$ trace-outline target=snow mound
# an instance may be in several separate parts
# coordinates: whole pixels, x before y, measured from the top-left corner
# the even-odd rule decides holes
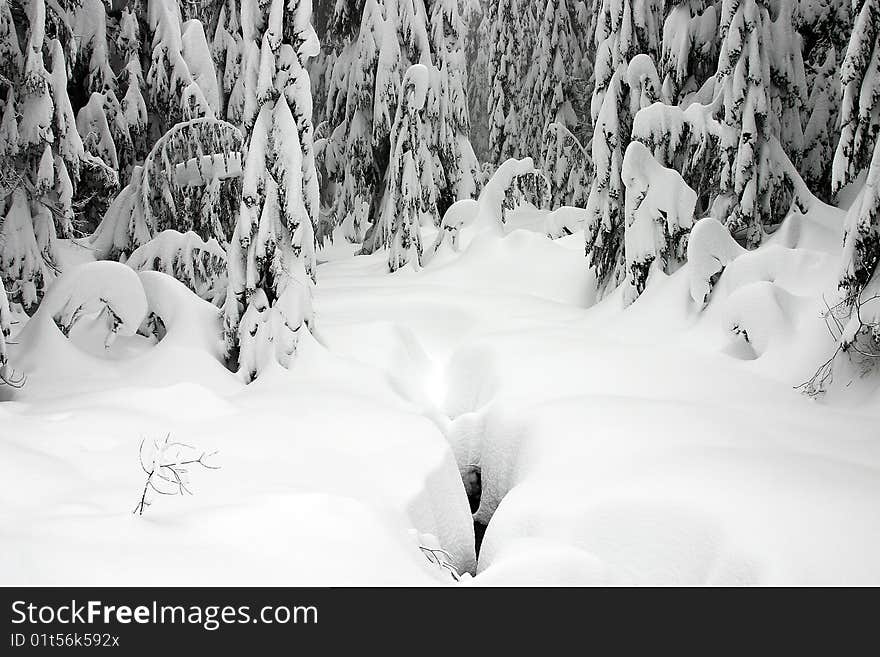
[[[216,380],[219,373],[224,380],[231,375],[222,364],[220,335],[222,326],[218,309],[199,298],[180,282],[161,272],[136,272],[126,265],[110,261],[81,264],[66,271],[49,290],[39,309],[18,336],[18,344],[9,350],[14,367],[25,372],[34,385],[20,393],[25,396],[64,393],[65,387],[83,390],[106,384],[107,379],[124,379],[135,374],[147,385],[169,385],[184,381]]]
[[[759,356],[766,352],[774,342],[787,340],[792,327],[792,320],[797,300],[783,288],[771,282],[763,281],[748,284],[735,290],[723,303],[726,328],[745,342]]]
[[[747,251],[733,239],[730,233],[717,219],[706,217],[697,222],[692,228],[688,242],[687,253],[688,268],[690,273],[690,289],[692,298],[700,307],[707,303],[717,277],[729,264]]]
[[[105,347],[109,348],[116,336],[134,336],[147,314],[148,306],[146,297],[137,274],[129,268],[114,262],[94,262],[78,266],[62,275],[49,289],[37,312],[21,334],[21,342],[27,344],[39,341],[41,337],[53,331],[69,332],[77,321],[87,316],[103,316],[107,331]]]
[[[431,268],[425,272],[425,281],[460,286],[469,286],[533,296],[560,303],[584,306],[593,302],[593,274],[583,265],[583,254],[567,248],[538,233],[524,230],[515,230],[504,237],[492,231],[485,231],[474,238],[456,261]],[[534,267],[523,267],[524,262],[541,263]]]
[[[575,234],[583,230],[586,223],[588,214],[587,211],[581,208],[563,206],[547,214],[545,220],[544,229],[548,237],[552,239],[557,239],[566,236]]]

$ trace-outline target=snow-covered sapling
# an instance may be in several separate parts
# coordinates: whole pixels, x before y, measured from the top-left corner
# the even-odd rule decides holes
[[[391,156],[388,172],[388,185],[383,210],[381,233],[389,249],[388,267],[392,273],[409,263],[419,267],[422,258],[421,225],[424,220],[439,224],[433,162],[429,148],[422,114],[425,105],[429,82],[429,69],[422,65],[414,65],[408,70],[403,82],[400,98],[391,135]]]
[[[139,449],[139,463],[146,477],[139,501],[132,513],[142,515],[151,502],[148,498],[150,492],[165,496],[192,495],[189,476],[191,468],[201,468],[209,470],[216,470],[221,468],[210,461],[218,452],[200,452],[193,446],[172,440],[169,432],[163,440],[141,441]]]

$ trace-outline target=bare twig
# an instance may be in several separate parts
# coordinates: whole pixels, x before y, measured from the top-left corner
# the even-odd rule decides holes
[[[146,439],[142,439],[139,449],[139,463],[146,477],[140,500],[133,512],[141,516],[150,504],[147,498],[149,491],[165,496],[184,495],[192,495],[188,480],[189,466],[197,465],[208,470],[218,470],[220,466],[212,465],[207,461],[219,452],[203,452],[196,458],[181,459],[181,450],[196,450],[193,446],[180,442],[171,442],[169,432],[161,442],[153,440],[152,445],[152,456],[148,464],[144,457]],[[158,481],[166,482],[167,486],[156,485]]]
[[[439,548],[430,548],[423,545],[419,545],[419,549],[423,552],[429,562],[435,564],[449,572],[454,581],[458,582],[461,578],[453,563],[453,557],[446,551]]]
[[[834,363],[842,353],[854,353],[870,361],[880,360],[880,351],[868,349],[858,343],[859,338],[867,333],[872,334],[875,344],[880,333],[880,321],[865,321],[862,315],[863,308],[869,303],[880,299],[880,295],[876,294],[866,299],[862,299],[860,291],[857,295],[849,296],[833,306],[823,297],[826,310],[821,315],[832,338],[837,344],[833,355],[820,366],[809,380],[795,387],[810,397],[818,397],[824,394],[828,385],[833,381]],[[845,339],[844,335],[847,331],[847,325],[854,317],[858,327],[852,333],[852,339]]]

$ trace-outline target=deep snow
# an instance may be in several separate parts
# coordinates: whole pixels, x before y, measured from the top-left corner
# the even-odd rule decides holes
[[[385,255],[353,257],[354,247],[340,240],[319,254],[316,334],[302,340],[293,370],[272,369],[247,388],[219,364],[219,312],[161,273],[136,275],[151,309],[161,308],[168,332],[162,342],[122,335],[105,351],[106,317],[86,318],[65,339],[51,323],[26,326],[10,350],[12,363],[29,375],[28,385],[0,406],[0,584],[454,584],[447,572],[428,562],[418,545],[443,548],[473,584],[784,584],[835,583],[880,584],[880,449],[874,385],[861,379],[817,402],[794,390],[834,349],[821,317],[822,294],[833,295],[839,266],[840,212],[825,208],[823,216],[794,216],[757,252],[737,254],[715,287],[705,309],[690,296],[696,273],[689,264],[670,277],[655,273],[646,292],[627,310],[620,291],[593,307],[592,280],[584,264],[582,232],[552,241],[546,236],[559,221],[535,210],[516,212],[503,232],[481,228],[474,206],[462,220],[458,253],[449,245],[422,269],[387,274]],[[154,497],[143,518],[132,514],[145,479],[136,458],[141,440],[167,434],[217,455],[220,471],[192,471],[193,497]],[[477,566],[466,491],[481,470],[482,498],[476,518],[488,526]],[[73,243],[65,250],[68,262],[89,260],[89,254]]]

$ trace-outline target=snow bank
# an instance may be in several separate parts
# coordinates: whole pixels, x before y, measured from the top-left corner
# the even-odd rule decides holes
[[[17,344],[10,351],[10,358],[16,370],[24,371],[33,385],[23,392],[26,396],[63,395],[74,389],[82,391],[106,386],[108,380],[123,381],[134,375],[145,385],[161,386],[186,381],[224,380],[231,376],[222,365],[220,345],[221,322],[218,309],[194,295],[186,286],[166,274],[157,272],[136,272],[128,266],[110,260],[83,264],[68,269],[49,290],[38,311],[17,337]]]
[[[581,233],[553,241],[542,233],[547,214],[524,205],[513,226],[477,230],[480,203],[459,205],[462,246],[418,271],[386,276],[383,254],[352,258],[324,251],[315,301],[317,333],[303,336],[294,369],[272,367],[246,388],[218,362],[219,311],[159,272],[124,273],[136,293],[117,308],[128,331],[140,315],[161,317],[154,337],[120,335],[107,351],[102,342],[108,326],[80,319],[65,338],[48,317],[26,328],[31,336],[8,348],[13,366],[30,358],[30,384],[0,409],[0,501],[4,522],[4,559],[0,561],[0,582],[25,584],[452,584],[449,573],[428,562],[420,546],[444,549],[460,569],[478,572],[467,584],[880,584],[880,464],[876,404],[860,405],[858,412],[805,399],[793,389],[835,347],[821,318],[822,297],[837,290],[840,216],[823,209],[792,215],[762,247],[746,253],[710,218],[696,223],[691,236],[692,262],[652,283],[625,312],[620,292],[593,306],[595,283],[584,266]],[[140,438],[167,434],[220,454],[221,471],[194,474],[194,497],[158,499],[142,519],[131,516],[142,481],[136,458]],[[489,524],[476,567],[467,494],[480,499],[477,520]],[[62,310],[77,295],[50,292]]]
[[[16,363],[27,355],[31,378],[15,404],[0,405],[5,435],[0,444],[0,505],[8,519],[0,577],[3,583],[201,585],[453,584],[450,572],[429,562],[421,547],[443,548],[460,571],[475,570],[472,521],[454,456],[435,421],[421,414],[418,397],[404,394],[429,375],[431,366],[413,334],[387,325],[374,327],[375,341],[385,341],[385,350],[365,353],[352,347],[366,332],[333,335],[334,353],[307,336],[302,342],[296,370],[271,369],[253,385],[245,388],[220,362],[220,311],[162,272],[136,272],[119,263],[95,263],[69,271],[43,308],[67,307],[67,298],[91,299],[92,275],[125,282],[128,306],[113,305],[129,327],[143,316],[156,316],[160,342],[141,336],[119,337],[107,354],[90,351],[84,341],[95,329],[82,319],[66,338],[49,318],[33,323],[23,344],[11,347]],[[163,437],[167,432],[199,449],[218,450],[219,471],[192,472],[193,497],[158,497],[142,518],[131,515],[144,481],[136,456],[140,438]],[[61,293],[70,288],[80,296]],[[385,378],[383,370],[399,373]]]

